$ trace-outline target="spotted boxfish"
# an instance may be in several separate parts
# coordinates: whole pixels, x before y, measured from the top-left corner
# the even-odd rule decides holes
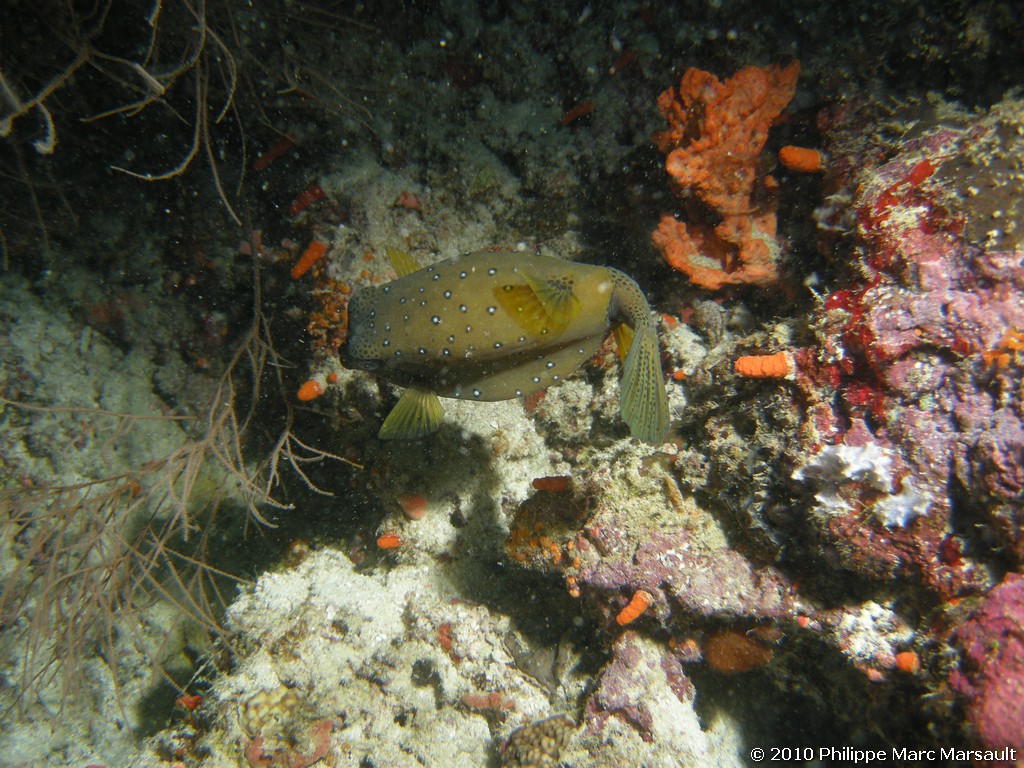
[[[340,356],[346,367],[370,371],[407,389],[380,428],[380,438],[420,437],[437,429],[444,414],[438,396],[490,402],[528,395],[561,382],[594,354],[612,331],[624,356],[619,411],[634,436],[651,443],[661,442],[667,430],[668,410],[655,327],[647,301],[636,283],[619,270],[503,250],[474,252],[422,268],[404,251],[386,250],[399,278],[389,283],[355,291],[348,306],[348,335]]]

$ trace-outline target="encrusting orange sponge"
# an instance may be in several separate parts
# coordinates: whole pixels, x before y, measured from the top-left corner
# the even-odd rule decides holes
[[[822,171],[825,163],[825,158],[824,154],[814,149],[788,145],[781,148],[778,152],[778,158],[781,165],[790,170],[803,173],[812,173]]]

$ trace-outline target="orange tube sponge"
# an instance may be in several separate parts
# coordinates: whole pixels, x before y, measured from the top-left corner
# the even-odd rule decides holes
[[[788,145],[781,148],[778,152],[778,159],[781,165],[790,170],[803,173],[812,173],[822,171],[824,167],[825,157],[822,153],[814,149]]]
[[[290,272],[292,279],[297,279],[304,275],[318,260],[324,256],[327,251],[327,245],[317,240],[313,240],[307,247],[299,259],[292,268]]]
[[[734,371],[738,375],[750,378],[785,378],[793,373],[793,361],[791,355],[785,351],[774,354],[766,355],[744,356],[737,358],[734,363]]]
[[[653,601],[652,595],[643,590],[636,590],[627,606],[620,611],[616,618],[617,625],[623,626],[630,623],[640,616],[650,606]]]

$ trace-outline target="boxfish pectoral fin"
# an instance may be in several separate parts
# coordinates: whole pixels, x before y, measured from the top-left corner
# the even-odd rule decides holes
[[[519,272],[526,284],[516,285],[501,285],[494,288],[495,297],[509,316],[521,327],[532,335],[538,337],[548,333],[552,338],[564,332],[581,311],[581,304],[573,289],[572,281],[568,277],[550,278],[537,278],[525,272]]]
[[[657,337],[652,325],[634,332],[634,337],[626,355],[620,388],[620,414],[631,430],[632,435],[648,443],[661,444],[668,430],[668,405],[659,357]]]
[[[409,439],[424,436],[437,430],[443,416],[443,407],[435,394],[421,390],[407,389],[381,426],[377,437],[384,439]]]

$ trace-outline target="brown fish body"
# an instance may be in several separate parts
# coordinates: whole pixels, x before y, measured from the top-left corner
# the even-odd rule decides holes
[[[646,301],[634,282],[617,270],[515,252],[482,251],[442,261],[405,275],[390,283],[357,291],[349,305],[349,332],[341,357],[346,366],[371,371],[399,385],[445,397],[491,401],[527,395],[561,382],[596,352],[610,332],[622,322],[645,335],[648,346],[654,334]],[[416,425],[413,434],[429,431],[423,424]],[[658,366],[659,397],[665,398]],[[392,436],[407,436],[410,430],[403,428]],[[667,417],[660,413],[658,430]]]

